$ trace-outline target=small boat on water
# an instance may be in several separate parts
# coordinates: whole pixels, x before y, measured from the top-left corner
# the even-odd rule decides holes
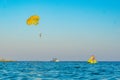
[[[97,60],[96,60],[94,55],[92,55],[88,60],[87,62],[91,64],[93,64],[97,63]]]
[[[52,62],[58,62],[60,61],[56,58],[54,58],[53,57]]]

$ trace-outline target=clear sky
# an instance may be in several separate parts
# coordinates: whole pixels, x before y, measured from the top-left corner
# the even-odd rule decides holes
[[[78,61],[86,60],[92,55],[96,56],[97,60],[120,60],[120,0],[0,0],[0,52],[0,56],[7,59],[18,60],[50,60],[54,57],[56,57],[61,60],[80,60]],[[39,15],[40,17],[40,22],[38,26],[28,26],[26,23],[27,18],[32,15]],[[40,39],[39,34],[42,33],[42,37]]]

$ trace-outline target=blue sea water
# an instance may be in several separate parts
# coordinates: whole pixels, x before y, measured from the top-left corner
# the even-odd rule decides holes
[[[58,62],[50,62],[34,61],[19,61],[17,62],[0,62],[0,80],[120,80],[120,62],[100,62],[96,64],[89,64],[86,62],[72,61],[66,62],[68,61]]]

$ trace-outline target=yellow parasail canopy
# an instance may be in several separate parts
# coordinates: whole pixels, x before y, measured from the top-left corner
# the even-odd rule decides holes
[[[30,16],[27,20],[26,23],[29,25],[38,25],[39,23],[40,17],[36,15],[32,15],[34,16]]]
[[[94,64],[97,63],[97,60],[96,60],[94,55],[93,55],[88,59],[88,63]]]

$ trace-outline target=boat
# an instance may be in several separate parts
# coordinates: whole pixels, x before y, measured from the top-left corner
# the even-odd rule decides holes
[[[87,62],[91,64],[96,64],[97,62],[97,60],[96,60],[94,55],[92,55],[88,60]]]
[[[56,58],[54,58],[53,57],[52,62],[58,62],[60,61]]]

